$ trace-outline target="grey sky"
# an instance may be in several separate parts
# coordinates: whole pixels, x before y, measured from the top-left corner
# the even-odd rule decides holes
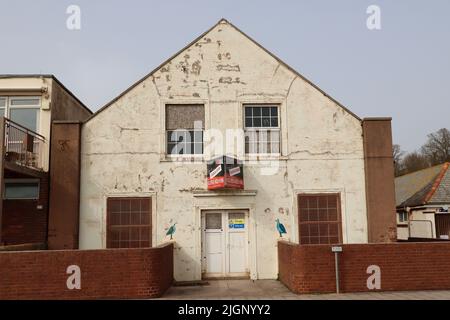
[[[374,116],[393,116],[394,141],[409,152],[417,148],[427,139],[425,135],[442,127],[450,127],[450,0],[419,1],[409,0],[383,1],[379,0],[307,1],[202,1],[198,0],[184,1],[66,0],[14,1],[0,0],[0,73],[53,73],[90,108],[95,111],[210,27],[222,17],[227,19],[361,117]],[[66,7],[71,4],[80,5],[82,13],[82,28],[79,32],[66,29]],[[366,9],[371,3],[381,7],[382,31],[369,31],[366,27]]]

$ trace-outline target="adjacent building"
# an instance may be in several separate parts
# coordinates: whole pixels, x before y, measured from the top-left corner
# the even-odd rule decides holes
[[[300,244],[391,242],[396,240],[395,202],[390,118],[361,119],[226,20],[221,21],[105,106],[82,124],[80,140],[75,134],[65,139],[78,147],[72,154],[61,155],[60,161],[76,158],[76,150],[81,147],[80,163],[73,166],[70,171],[74,178],[80,175],[80,194],[71,193],[69,201],[60,200],[60,211],[54,211],[56,224],[55,234],[71,235],[55,244],[55,248],[101,249],[155,246],[173,238],[176,242],[174,276],[178,282],[220,277],[248,277],[252,279],[273,279],[278,277],[277,242],[280,236]],[[78,201],[80,212],[67,205]],[[280,223],[287,233],[280,232]]]
[[[81,122],[91,115],[91,111],[68,90],[53,75],[0,75],[0,141],[4,141],[0,149],[0,193],[4,196],[0,204],[0,244],[10,245],[28,243],[46,243],[49,236],[48,231],[50,199],[50,182],[57,182],[57,178],[51,178],[52,166],[51,159],[52,123],[71,120]]]
[[[414,172],[395,178],[398,238],[402,240],[406,240],[412,238],[435,239],[443,239],[448,240],[450,237],[450,171],[449,169],[450,163],[445,163]]]

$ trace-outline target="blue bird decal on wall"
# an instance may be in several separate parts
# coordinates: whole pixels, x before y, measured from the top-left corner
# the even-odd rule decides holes
[[[276,223],[277,230],[279,233],[280,237],[284,236],[283,235],[283,234],[287,234],[287,232],[285,226],[281,223],[280,223],[279,219],[275,219]]]
[[[174,223],[168,230],[166,233],[166,237],[167,235],[171,235],[170,236],[171,241],[173,238],[173,234],[175,233],[176,229],[176,224],[178,223]]]

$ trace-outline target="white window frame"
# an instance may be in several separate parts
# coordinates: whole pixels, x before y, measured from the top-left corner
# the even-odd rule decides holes
[[[0,98],[4,98],[5,100],[5,112],[3,116],[9,119],[11,119],[11,109],[37,109],[36,124],[36,128],[37,129],[33,130],[30,128],[26,128],[37,133],[39,132],[40,126],[40,111],[42,104],[42,100],[40,96],[0,96]],[[20,105],[12,106],[11,100],[12,101],[16,99],[27,100],[38,99],[38,104]]]
[[[40,192],[40,188],[41,188],[39,179],[5,179],[4,182],[5,187],[3,193],[3,199],[6,200],[39,200]],[[22,184],[25,183],[37,183],[38,188],[37,193],[37,197],[23,198],[6,198],[6,184]]]
[[[244,103],[243,106],[243,113],[242,111],[244,134],[244,152],[246,156],[251,157],[277,157],[281,156],[281,148],[282,150],[281,137],[282,134],[281,129],[281,121],[280,117],[281,109],[279,104],[267,103]],[[248,131],[253,131],[257,132],[261,130],[267,130],[267,132],[278,132],[279,139],[278,142],[279,148],[279,152],[275,153],[269,152],[271,153],[258,153],[246,152],[245,147],[245,136]],[[277,118],[278,120],[277,127],[263,127],[265,126],[257,127],[246,127],[246,116],[245,112],[247,107],[262,107],[273,108],[273,107],[277,108]],[[258,138],[259,140],[259,133]],[[271,120],[271,114],[270,117]]]
[[[401,223],[407,223],[409,219],[408,218],[408,213],[406,212],[398,212],[398,222]],[[402,220],[402,215],[403,215],[407,218],[403,220]]]

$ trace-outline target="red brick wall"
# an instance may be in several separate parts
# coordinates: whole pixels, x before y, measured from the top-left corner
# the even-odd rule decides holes
[[[367,280],[370,274],[366,273],[368,265],[379,265],[381,272],[381,291],[428,290],[438,290],[450,289],[450,243],[437,242],[434,243],[356,244],[342,245],[343,252],[339,254],[340,284],[340,292],[355,292],[372,291],[367,288]],[[331,251],[331,245],[299,245],[286,242],[278,242],[279,279],[292,291],[298,293],[323,293],[336,291],[335,278],[335,266],[334,255]]]
[[[39,200],[3,200],[2,229],[2,240],[3,244],[8,245],[31,243],[42,243],[47,242],[48,199],[48,177],[40,180],[40,190]],[[17,175],[19,174],[5,172],[5,178],[30,178]],[[42,209],[37,209],[37,205],[42,205]]]
[[[28,252],[0,252],[0,299],[91,299],[114,298],[148,298],[161,296],[171,285],[173,281],[173,243],[153,248],[127,249],[83,250],[40,251]],[[66,282],[70,274],[66,274],[67,267],[71,265],[79,265],[81,272],[81,289],[68,290]]]

